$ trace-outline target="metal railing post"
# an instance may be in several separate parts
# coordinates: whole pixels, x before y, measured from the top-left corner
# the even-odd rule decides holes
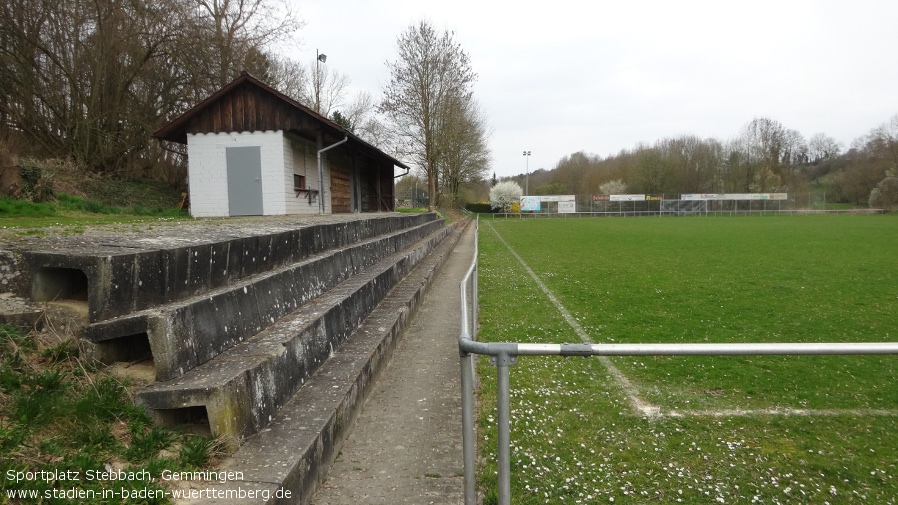
[[[465,352],[460,359],[461,364],[462,422],[464,478],[464,505],[476,505],[476,452],[474,432],[474,396],[473,392],[474,384],[473,355]]]
[[[510,483],[510,382],[509,366],[516,363],[516,357],[503,353],[491,358],[492,362],[497,366],[497,439],[498,473],[498,505],[510,505],[511,490]]]

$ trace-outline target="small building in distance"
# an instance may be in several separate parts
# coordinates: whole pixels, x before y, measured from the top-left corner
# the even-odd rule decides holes
[[[154,133],[155,138],[187,145],[190,212],[193,217],[212,217],[262,215],[291,215],[394,211],[394,167],[409,169],[406,165],[349,132],[338,124],[276,90],[244,71],[239,77]],[[320,178],[318,159],[320,154],[321,160]]]

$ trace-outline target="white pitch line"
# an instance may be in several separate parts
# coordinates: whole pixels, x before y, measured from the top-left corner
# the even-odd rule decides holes
[[[661,413],[660,416],[671,417],[727,417],[774,416],[830,417],[848,415],[858,417],[891,417],[898,416],[898,411],[887,409],[807,409],[785,408],[772,408],[768,409],[734,409],[712,410],[673,410]]]
[[[588,334],[578,322],[562,304],[522,258],[517,254],[492,225],[488,224],[500,241],[519,262],[537,285],[544,293],[583,342],[589,344],[593,344]],[[628,397],[632,408],[642,415],[653,417],[660,415],[661,408],[639,398],[637,389],[628,379],[611,361],[607,356],[598,356],[599,360]]]

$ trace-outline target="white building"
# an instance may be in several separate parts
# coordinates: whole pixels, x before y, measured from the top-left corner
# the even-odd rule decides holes
[[[160,139],[187,145],[190,212],[195,217],[303,214],[393,211],[394,207],[394,167],[409,169],[406,165],[362,140],[332,121],[243,72],[239,77],[205,100],[157,131],[154,136]]]

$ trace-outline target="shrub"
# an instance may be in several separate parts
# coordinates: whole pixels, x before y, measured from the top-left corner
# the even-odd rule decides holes
[[[878,184],[871,192],[869,198],[869,207],[890,210],[898,207],[898,177],[887,177]]]
[[[492,213],[496,211],[487,203],[468,203],[463,207],[470,212],[477,213]]]
[[[46,162],[40,162],[33,159],[27,158],[20,161],[20,172],[23,182],[22,194],[23,199],[30,200],[34,202],[44,202],[49,200],[53,197],[52,183],[57,167],[61,162],[53,160]]]
[[[512,209],[512,204],[519,204],[523,191],[521,187],[517,183],[510,181],[504,181],[495,185],[490,191],[490,204],[492,208],[500,210],[504,212],[510,212]]]

